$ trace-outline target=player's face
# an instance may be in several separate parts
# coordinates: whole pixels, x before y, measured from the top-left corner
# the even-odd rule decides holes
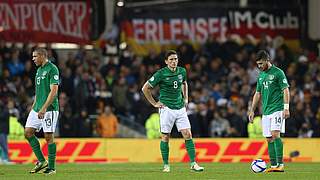
[[[165,62],[169,68],[175,69],[177,67],[178,63],[178,58],[177,54],[173,54],[169,56],[165,61]]]
[[[33,62],[37,65],[35,66],[39,66],[42,65],[44,58],[44,56],[36,52],[33,52],[32,57]]]
[[[258,68],[262,71],[266,71],[268,68],[268,61],[264,60],[258,60],[260,61],[256,61]]]

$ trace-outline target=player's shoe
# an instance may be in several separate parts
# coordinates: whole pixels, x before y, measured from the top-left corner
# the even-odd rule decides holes
[[[274,172],[284,172],[284,164],[281,164],[277,166]]]
[[[194,164],[193,162],[190,168],[192,170],[198,172],[204,171],[204,167],[199,166],[195,161]]]
[[[47,168],[42,172],[47,175],[51,175],[56,174],[56,170],[54,169]]]
[[[284,165],[282,164],[280,165],[279,165],[275,167],[271,167],[265,170],[265,172],[269,173],[270,172],[284,172]]]
[[[48,161],[40,162],[39,161],[35,164],[37,165],[29,172],[32,174],[36,173],[45,168],[48,167]]]
[[[165,164],[163,168],[163,172],[170,172],[170,166],[167,164]]]

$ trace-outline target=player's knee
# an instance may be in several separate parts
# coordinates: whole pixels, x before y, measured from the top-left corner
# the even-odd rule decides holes
[[[47,143],[53,143],[53,135],[51,134],[45,134],[44,137]]]
[[[181,132],[183,137],[185,138],[183,139],[191,139],[192,138],[192,134],[190,130],[186,129],[187,130],[182,130]]]
[[[34,134],[32,130],[28,129],[25,129],[24,134],[25,138],[27,139],[31,138]]]
[[[161,136],[162,141],[167,142],[168,142],[170,137],[169,134],[162,134],[162,138]]]
[[[280,137],[280,132],[276,131],[274,132],[272,132],[272,138],[273,140]]]

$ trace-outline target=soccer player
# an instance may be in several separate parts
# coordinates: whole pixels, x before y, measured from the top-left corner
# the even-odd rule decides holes
[[[159,108],[160,120],[160,130],[162,134],[161,138],[160,147],[161,152],[164,165],[163,172],[170,172],[170,168],[168,160],[169,154],[169,140],[170,134],[174,124],[176,124],[178,130],[182,135],[185,140],[185,144],[191,163],[191,170],[198,171],[202,171],[205,169],[199,166],[195,161],[195,146],[192,138],[190,122],[189,121],[186,110],[186,106],[188,102],[188,87],[186,79],[186,72],[185,68],[178,67],[178,57],[176,52],[170,49],[165,55],[165,62],[167,66],[157,71],[143,86],[142,90],[146,98],[155,108]],[[159,100],[160,101],[156,102],[151,93],[151,89],[158,85],[159,85],[160,89],[160,95]]]
[[[33,103],[32,108],[28,116],[25,128],[25,136],[29,143],[38,160],[37,164],[29,173],[36,173],[45,168],[47,168],[42,172],[47,175],[56,173],[55,167],[56,151],[56,145],[54,142],[54,134],[58,118],[59,112],[59,107],[57,95],[58,91],[59,79],[59,72],[57,67],[52,63],[48,60],[47,53],[46,49],[40,48],[33,50],[32,59],[38,68],[36,73],[35,82],[35,98]],[[35,131],[39,131],[42,127],[45,139],[48,144],[48,160],[47,162],[40,148],[39,142],[35,135]]]
[[[253,123],[254,116],[254,112],[258,104],[260,99],[262,99],[262,120],[263,136],[266,137],[268,144],[268,150],[271,166],[266,172],[284,172],[283,153],[283,144],[279,134],[285,132],[285,119],[289,118],[290,114],[289,109],[289,86],[285,75],[283,71],[274,65],[271,65],[269,53],[261,49],[257,54],[256,58],[256,62],[258,67],[261,71],[258,77],[257,82],[257,86],[256,91],[253,97],[252,104],[249,110],[248,114],[249,122]]]

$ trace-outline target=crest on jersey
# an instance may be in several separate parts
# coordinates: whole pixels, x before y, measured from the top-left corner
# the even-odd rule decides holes
[[[178,76],[179,80],[183,79],[182,78],[182,75],[180,73]]]
[[[287,84],[287,80],[285,79],[283,79],[283,83]]]
[[[59,79],[58,75],[54,75],[54,79],[57,80]]]
[[[150,79],[150,81],[154,81],[154,77],[153,75]]]
[[[47,71],[44,71],[42,74],[42,76],[45,76],[47,73]]]
[[[269,75],[269,80],[273,80],[274,79],[274,75]]]

